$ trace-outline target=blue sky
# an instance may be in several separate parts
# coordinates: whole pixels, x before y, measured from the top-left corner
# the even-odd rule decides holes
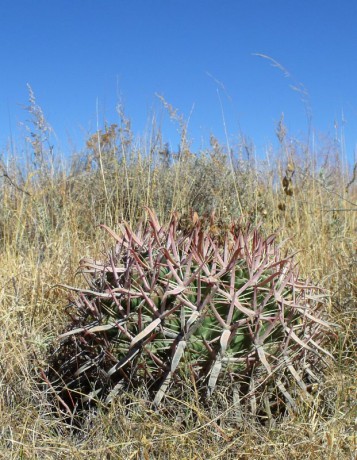
[[[0,151],[5,151],[11,132],[15,141],[23,135],[19,123],[29,118],[21,107],[27,104],[28,97],[26,83],[30,84],[47,118],[57,135],[57,146],[65,152],[83,148],[85,135],[96,130],[97,106],[100,124],[117,122],[116,106],[121,99],[137,135],[144,132],[154,110],[163,122],[165,140],[175,149],[177,145],[177,126],[168,119],[155,93],[161,94],[189,120],[189,131],[195,149],[208,145],[210,132],[224,142],[222,105],[230,141],[233,146],[241,132],[255,142],[258,155],[263,154],[267,145],[275,140],[275,127],[283,111],[290,135],[305,138],[308,125],[305,107],[311,106],[312,120],[311,125],[317,137],[335,135],[335,120],[345,133],[347,155],[352,163],[357,139],[357,0],[347,0],[179,0],[0,0]],[[290,72],[288,76],[256,53],[270,56]],[[307,102],[291,86],[302,83],[310,95]]]

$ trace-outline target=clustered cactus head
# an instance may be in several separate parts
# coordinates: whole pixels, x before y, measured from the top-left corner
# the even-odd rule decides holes
[[[71,318],[70,326],[60,337],[60,345],[51,358],[47,377],[61,404],[69,411],[92,400],[111,401],[118,393],[143,391],[157,408],[170,393],[177,397],[184,386],[190,385],[205,399],[210,398],[218,387],[229,386],[238,394],[241,402],[254,401],[254,411],[269,411],[273,407],[294,408],[297,397],[309,398],[309,385],[319,380],[317,374],[327,352],[321,346],[328,326],[321,318],[322,295],[318,288],[300,280],[293,257],[282,257],[273,236],[264,239],[257,230],[234,223],[219,234],[210,230],[196,214],[187,230],[182,230],[175,213],[167,226],[161,226],[154,212],[148,208],[148,222],[135,232],[124,222],[120,227],[120,235],[103,225],[116,242],[105,263],[83,258],[79,269],[89,283],[89,289],[69,288],[76,292],[67,310]]]

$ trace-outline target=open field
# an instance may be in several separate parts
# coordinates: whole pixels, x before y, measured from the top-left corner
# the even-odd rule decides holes
[[[26,157],[6,152],[1,159],[0,208],[1,263],[0,268],[0,458],[9,459],[130,459],[270,459],[353,460],[356,447],[355,417],[357,258],[356,249],[357,183],[356,170],[348,169],[337,141],[317,143],[313,150],[303,142],[288,139],[281,124],[278,132],[279,148],[268,151],[264,159],[256,159],[252,148],[243,143],[233,146],[231,154],[212,137],[208,150],[192,154],[183,123],[180,153],[170,153],[163,143],[160,131],[154,129],[145,140],[134,140],[129,121],[122,115],[120,126],[109,126],[89,138],[84,151],[65,160],[52,154],[49,130],[40,110],[33,100],[28,153]],[[297,412],[268,427],[248,419],[236,422],[229,407],[204,408],[196,401],[176,401],[165,411],[151,412],[141,401],[133,399],[127,409],[117,400],[109,409],[88,415],[87,423],[76,431],[52,410],[45,391],[41,391],[38,383],[51,346],[68,321],[65,312],[67,293],[56,285],[60,283],[81,286],[82,280],[74,277],[80,259],[85,256],[101,258],[112,242],[97,225],[104,223],[114,229],[124,220],[134,225],[145,215],[144,205],[155,209],[161,220],[167,221],[174,209],[187,218],[192,209],[200,215],[214,212],[219,222],[224,223],[232,216],[255,225],[259,223],[264,234],[277,233],[287,251],[296,251],[301,273],[330,292],[325,316],[335,325],[334,335],[326,345],[334,357],[321,385],[314,390],[312,403],[300,405]],[[171,414],[174,410],[183,414],[179,420]]]

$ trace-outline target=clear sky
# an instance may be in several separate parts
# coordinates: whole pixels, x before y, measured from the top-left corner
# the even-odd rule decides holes
[[[352,163],[357,139],[357,0],[25,0],[0,0],[0,151],[4,151],[11,132],[14,139],[21,136],[20,122],[29,118],[21,107],[27,104],[28,97],[26,83],[30,84],[48,120],[54,129],[62,150],[82,149],[85,134],[96,130],[97,108],[101,127],[104,119],[113,124],[118,120],[115,108],[120,98],[137,134],[144,132],[153,110],[162,115],[161,105],[154,93],[160,94],[189,120],[189,132],[196,148],[208,144],[210,132],[224,140],[221,102],[223,107],[229,139],[233,144],[240,132],[254,141],[259,155],[271,141],[275,141],[275,127],[283,111],[290,134],[302,137],[307,133],[306,107],[311,107],[313,129],[317,136],[335,135],[335,121],[345,131],[348,158]],[[174,150],[177,146],[177,127],[164,116],[164,136]],[[290,87],[302,83],[310,95],[304,103],[301,94]],[[269,56],[289,71],[289,76],[256,53]]]

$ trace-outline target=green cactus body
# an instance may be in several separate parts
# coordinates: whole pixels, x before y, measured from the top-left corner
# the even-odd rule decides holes
[[[293,400],[287,389],[290,382],[299,375],[297,383],[303,388],[304,366],[317,364],[316,357],[324,353],[318,342],[321,330],[327,330],[328,326],[320,317],[321,299],[314,301],[314,287],[301,284],[296,280],[294,264],[290,258],[282,259],[272,237],[265,240],[255,231],[232,225],[232,230],[219,239],[202,229],[200,221],[196,221],[186,234],[179,230],[175,214],[167,228],[161,226],[150,209],[148,226],[143,232],[136,234],[127,226],[122,227],[122,236],[118,237],[117,248],[96,275],[97,291],[83,291],[77,300],[80,327],[73,323],[61,337],[60,351],[51,358],[49,376],[63,399],[63,385],[75,394],[71,400],[78,400],[78,394],[95,393],[110,401],[119,384],[134,389],[145,385],[151,393],[155,404],[159,406],[167,391],[178,391],[180,380],[184,381],[189,374],[205,397],[210,397],[217,386],[236,381],[247,382],[246,391],[252,393],[252,373],[259,377],[260,386],[253,390],[255,399],[262,395],[270,382],[277,382],[286,399]],[[60,367],[59,353],[62,361],[64,351],[68,355]],[[304,300],[309,293],[309,304]],[[71,353],[81,359],[72,359]]]

